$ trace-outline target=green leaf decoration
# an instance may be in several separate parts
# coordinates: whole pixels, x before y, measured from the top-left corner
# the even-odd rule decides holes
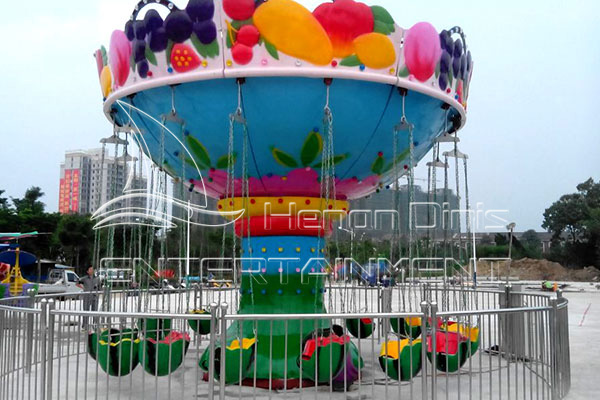
[[[410,73],[409,72],[408,68],[405,64],[400,70],[398,75],[403,78],[404,78],[408,77]]]
[[[233,20],[231,21],[231,25],[235,30],[239,30],[242,26],[249,25],[253,25],[253,18],[250,18],[246,20]]]
[[[373,14],[374,20],[383,22],[384,23],[394,25],[395,23],[394,19],[393,18],[389,12],[384,8],[380,6],[372,6],[371,9]]]
[[[145,56],[148,61],[155,66],[157,66],[157,61],[156,57],[154,53],[150,48],[148,44],[146,44],[145,51]]]
[[[353,67],[359,66],[362,64],[358,57],[356,55],[352,55],[345,58],[340,61],[340,65],[344,66]]]
[[[206,167],[211,167],[211,161],[208,152],[202,143],[197,139],[191,135],[187,135],[187,142],[189,146],[190,151],[199,165],[201,164]]]
[[[100,50],[101,52],[103,64],[104,66],[108,65],[108,59],[107,52],[105,46],[101,46]]]
[[[438,62],[436,66],[435,73],[436,80],[438,77],[439,79],[440,71],[441,73],[440,68],[440,62]]]
[[[265,47],[267,51],[274,59],[279,60],[279,54],[277,48],[271,43],[266,40],[264,40]]]
[[[166,54],[166,59],[167,65],[171,66],[171,54],[174,46],[174,42],[171,40],[169,40],[167,46],[165,54]]]
[[[350,157],[350,154],[346,153],[347,154],[338,155],[334,156],[333,161],[333,165],[337,165],[344,161]],[[322,162],[319,162],[313,166],[313,168],[318,169],[322,168]]]
[[[448,83],[449,87],[452,87],[454,79],[453,75],[452,68],[449,68],[448,75]]]
[[[392,34],[395,30],[395,26],[393,25],[387,24],[381,21],[375,20],[374,23],[374,32],[383,34],[388,36]]]
[[[406,149],[406,150],[396,157],[396,165],[408,157],[410,153],[410,149]],[[384,167],[381,174],[389,172],[394,166],[394,162],[392,161]]]
[[[303,144],[301,151],[301,156],[300,156],[302,164],[305,167],[311,164],[317,157],[321,152],[323,148],[323,141],[321,135],[317,132],[311,131],[307,136]]]
[[[220,52],[219,47],[218,41],[216,39],[211,43],[207,45],[203,44],[193,32],[191,38],[192,43],[198,53],[204,58],[214,58],[218,56]]]
[[[273,156],[277,163],[278,163],[283,166],[291,168],[295,168],[299,166],[297,162],[292,156],[285,152],[279,149],[273,147],[271,150]]]
[[[233,45],[230,34],[228,32],[226,35],[226,44],[227,48],[231,49],[233,46]],[[235,32],[232,33],[235,35]]]
[[[228,155],[223,155],[217,160],[216,164],[216,168],[219,169],[227,169],[228,167],[229,160]],[[237,154],[233,152],[232,157],[232,161],[233,165],[235,165],[237,160]]]
[[[380,157],[378,156],[371,166],[371,171],[375,174],[380,176],[383,170],[385,161],[384,158],[385,157]]]
[[[186,156],[184,160],[186,164],[195,169],[196,167],[200,169],[201,170],[206,170],[210,168],[210,166],[207,166],[203,164],[198,160],[192,160],[191,158],[187,157]]]

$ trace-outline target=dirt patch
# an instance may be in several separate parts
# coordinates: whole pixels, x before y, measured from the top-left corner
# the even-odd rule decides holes
[[[567,269],[558,263],[545,260],[541,260],[524,258],[519,260],[513,260],[510,267],[510,276],[516,278],[523,280],[535,280],[568,281],[595,282],[600,280],[600,270],[592,266],[581,269]],[[477,271],[478,275],[482,277],[487,277],[494,276],[495,278],[506,277],[508,270],[508,262],[499,262],[479,261]]]

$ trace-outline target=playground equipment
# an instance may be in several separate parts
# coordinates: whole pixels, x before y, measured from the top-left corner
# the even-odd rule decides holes
[[[335,257],[325,249],[334,224],[339,224],[349,214],[349,201],[397,184],[405,174],[413,185],[412,171],[418,161],[433,147],[438,137],[454,134],[463,126],[473,63],[460,27],[440,32],[424,21],[408,29],[398,26],[385,8],[348,0],[322,4],[312,12],[293,0],[245,1],[189,1],[185,9],[163,0],[155,2],[139,2],[123,30],[113,31],[108,51],[102,47],[96,54],[106,116],[115,127],[113,136],[103,140],[103,144],[115,144],[115,158],[121,144],[125,163],[130,137],[157,167],[158,180],[152,195],[167,199],[166,176],[173,178],[180,193],[195,191],[217,199],[218,210],[232,223],[242,254],[238,314],[327,313],[323,300],[328,270],[325,259]],[[308,342],[314,344],[316,352],[340,353],[339,359],[321,360],[314,369],[336,375],[336,366],[324,367],[323,362],[345,363],[346,354],[350,354],[352,368],[361,368],[360,356],[346,332],[335,334],[327,321],[307,321],[302,325],[293,320],[287,325],[288,343],[283,344],[283,323],[261,321],[255,326],[236,321],[228,328],[227,343],[216,345],[221,357],[232,351],[232,342],[243,343],[245,339],[273,343],[273,349],[261,345],[254,349],[247,377],[259,381],[282,383],[284,371],[289,384],[298,384],[305,363],[314,362],[303,351]],[[134,216],[160,225],[165,213],[149,215],[132,208],[103,206],[95,215],[99,227],[109,228]],[[374,327],[361,319],[349,322],[348,329],[357,338],[367,338]],[[420,325],[393,325],[399,335],[420,336]],[[238,251],[236,239],[232,249],[223,249],[223,255],[235,257]],[[319,376],[305,372],[304,376],[322,383]],[[260,261],[282,258],[293,262]],[[184,275],[189,276],[189,262]]]

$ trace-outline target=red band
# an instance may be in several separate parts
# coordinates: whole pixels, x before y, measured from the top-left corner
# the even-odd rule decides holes
[[[248,225],[250,228],[250,236],[304,236],[325,237],[330,235],[332,230],[332,223],[329,221],[327,229],[323,229],[323,223],[322,219],[317,220],[314,217],[304,216],[291,217],[287,216],[257,216],[249,218],[242,218],[235,222],[235,232],[238,237],[248,236]]]

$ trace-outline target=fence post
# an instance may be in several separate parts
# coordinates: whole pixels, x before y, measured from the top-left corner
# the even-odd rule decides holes
[[[214,383],[215,373],[214,369],[215,355],[215,346],[217,327],[217,315],[218,307],[217,303],[210,303],[210,310],[211,315],[210,326],[209,347],[209,359],[208,382],[209,386],[208,391],[208,399],[211,400],[214,398]]]
[[[422,336],[421,341],[422,347],[421,356],[422,370],[421,368],[422,380],[422,399],[427,399],[428,390],[427,389],[427,322],[429,315],[429,309],[428,304],[425,300],[420,303],[421,307],[421,311],[423,315],[421,323],[422,327]]]
[[[221,400],[225,398],[225,379],[226,359],[225,354],[227,337],[226,333],[227,327],[227,322],[226,317],[227,313],[228,305],[227,303],[222,303],[220,307],[221,308],[221,312],[220,316],[221,320],[220,338],[221,342],[220,361],[220,377],[219,381],[220,387],[220,392],[219,397]],[[243,341],[240,337],[240,348],[242,348]]]
[[[549,327],[550,343],[550,355],[551,377],[551,395],[552,400],[558,399],[558,394],[557,387],[558,383],[557,372],[557,355],[556,357],[557,345],[557,298],[550,298],[549,303],[551,308],[550,313]]]
[[[33,333],[34,329],[34,313],[27,313],[26,338],[26,352],[25,359],[26,373],[31,373],[32,361],[33,347],[34,337]],[[35,289],[28,289],[27,293],[29,297],[29,302],[28,307],[33,309],[35,305]]]
[[[47,322],[48,314],[48,306],[47,299],[43,298],[40,303],[41,307],[40,321],[41,335],[40,339],[41,343],[40,362],[41,367],[40,370],[40,382],[39,386],[40,390],[40,396],[41,400],[46,400],[46,368],[45,368],[47,356],[47,334],[48,320]]]
[[[437,398],[437,354],[436,350],[437,326],[437,315],[438,307],[437,302],[431,302],[430,304],[429,313],[431,321],[431,332],[432,354],[431,358],[432,368],[432,394],[431,399],[436,400]]]
[[[53,373],[53,362],[54,340],[54,321],[55,317],[52,313],[55,308],[55,303],[53,299],[48,300],[47,315],[47,320],[48,332],[47,339],[48,343],[47,350],[47,355],[46,359],[47,363],[46,388],[46,400],[52,400]]]

